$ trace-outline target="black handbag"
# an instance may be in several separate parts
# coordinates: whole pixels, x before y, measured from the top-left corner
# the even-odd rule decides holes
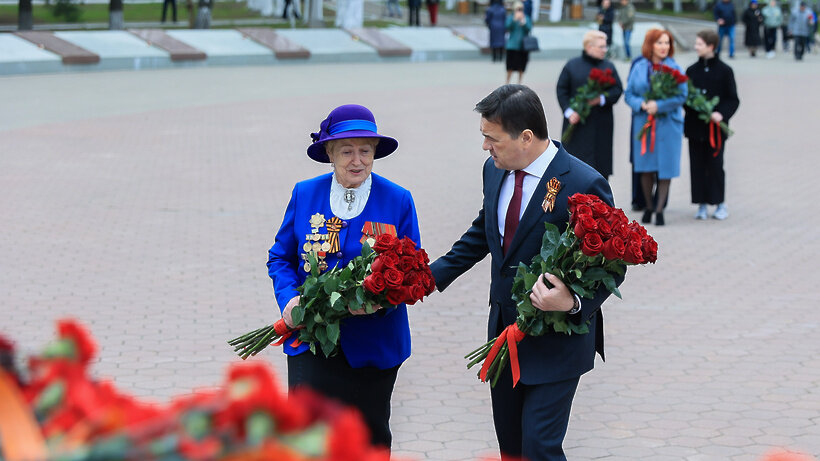
[[[522,38],[522,50],[527,52],[538,51],[540,50],[538,40],[535,36],[527,35]]]

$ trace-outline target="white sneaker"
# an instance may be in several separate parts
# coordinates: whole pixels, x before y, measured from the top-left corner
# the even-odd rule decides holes
[[[713,218],[719,220],[723,220],[727,219],[729,215],[726,206],[723,204],[719,204],[714,214],[713,213]]]
[[[706,204],[701,204],[698,209],[697,213],[695,214],[694,218],[698,220],[706,220],[708,217],[707,208]]]
[[[774,51],[769,51],[766,56],[768,59],[772,59],[776,56]]]

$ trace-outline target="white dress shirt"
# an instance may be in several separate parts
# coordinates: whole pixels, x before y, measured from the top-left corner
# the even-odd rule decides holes
[[[372,178],[370,174],[358,188],[350,189],[344,188],[338,181],[334,172],[332,176],[332,180],[330,192],[330,205],[332,213],[341,219],[351,219],[360,215],[367,203],[372,185]],[[349,190],[353,191],[355,197],[352,203],[345,202],[345,193]]]
[[[533,196],[540,181],[550,163],[555,156],[558,150],[552,140],[545,151],[529,165],[522,170],[527,173],[523,179],[522,195],[522,199],[519,216],[520,220]],[[515,176],[514,171],[509,171],[503,181],[500,192],[497,212],[498,218],[499,235],[503,246],[506,216],[510,200],[514,192],[515,182]],[[543,198],[539,195],[538,199]]]

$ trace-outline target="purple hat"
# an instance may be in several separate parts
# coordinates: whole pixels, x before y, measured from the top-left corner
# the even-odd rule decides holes
[[[330,163],[324,143],[331,140],[350,138],[376,138],[380,140],[376,148],[374,159],[378,159],[387,156],[397,149],[398,143],[395,139],[378,134],[374,117],[371,111],[364,106],[351,104],[340,106],[334,109],[320,125],[320,132],[310,134],[314,142],[307,148],[307,155],[315,161],[323,163]]]

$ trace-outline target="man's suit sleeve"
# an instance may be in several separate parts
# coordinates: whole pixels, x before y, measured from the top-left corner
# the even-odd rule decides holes
[[[464,234],[453,245],[449,252],[432,263],[431,268],[438,291],[444,291],[449,284],[484,258],[489,252],[485,228],[485,210],[483,204],[478,215]],[[492,160],[488,158],[488,163],[485,163],[484,172],[484,183],[486,186],[486,176],[488,164],[492,167]]]

